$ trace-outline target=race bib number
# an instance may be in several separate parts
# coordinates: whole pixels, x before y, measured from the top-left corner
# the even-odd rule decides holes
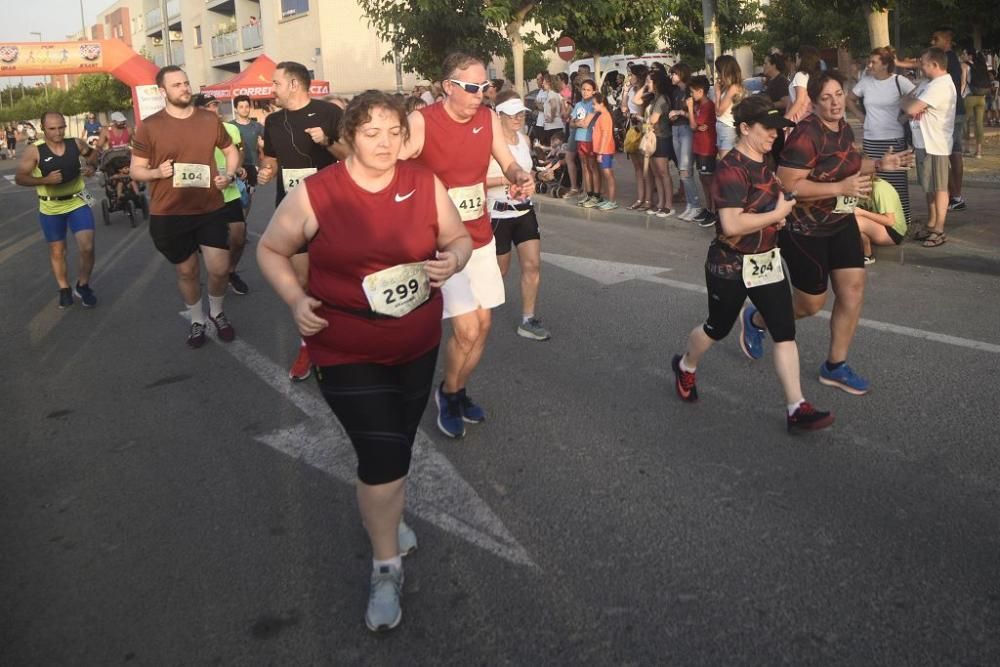
[[[187,188],[191,187],[202,188],[207,188],[211,187],[211,182],[210,169],[208,165],[187,163],[174,162],[173,186],[176,188]]]
[[[481,217],[484,211],[485,197],[484,187],[482,183],[469,186],[450,188],[447,193],[455,205],[463,222],[475,220]]]
[[[362,285],[372,311],[380,314],[398,318],[406,315],[425,302],[430,297],[430,284],[422,262],[399,265],[365,276]]]
[[[95,199],[91,193],[85,189],[75,195],[84,202],[88,206],[93,207],[95,203]]]
[[[286,194],[292,190],[298,185],[307,177],[317,172],[317,168],[310,168],[290,169],[282,168],[282,174],[283,182]]]
[[[750,288],[779,282],[784,279],[782,263],[779,248],[767,252],[755,254],[748,254],[743,256],[743,263],[742,278],[746,287]]]
[[[836,205],[833,212],[840,214],[853,213],[857,205],[859,198],[851,196],[838,195],[836,201]]]

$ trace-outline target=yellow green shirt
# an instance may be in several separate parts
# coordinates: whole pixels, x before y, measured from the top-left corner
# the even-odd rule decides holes
[[[35,186],[38,197],[61,197],[82,192],[86,188],[82,174],[74,180],[53,185],[41,185]],[[50,201],[39,199],[39,209],[42,214],[49,215],[64,215],[88,204],[81,197],[74,197],[66,200]],[[37,178],[43,177],[40,169],[37,165],[30,174]],[[37,148],[44,144],[45,140],[39,140],[33,143]],[[67,143],[76,139],[67,137]]]
[[[861,202],[862,208],[881,214],[892,214],[895,221],[891,228],[901,236],[906,236],[907,226],[900,198],[895,189],[886,181],[880,178],[875,178],[873,184],[873,190],[869,200]]]
[[[234,181],[223,190],[224,203],[228,203],[232,201],[240,199],[240,192]],[[226,130],[235,145],[239,148],[242,146],[242,137],[238,129],[234,127],[231,123],[223,122],[222,125]],[[215,147],[215,157],[219,174],[226,174],[226,159],[224,154],[221,149]]]

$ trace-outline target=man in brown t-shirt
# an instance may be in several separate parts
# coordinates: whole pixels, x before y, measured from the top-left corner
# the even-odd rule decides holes
[[[178,66],[166,66],[157,73],[156,81],[167,103],[164,109],[146,118],[135,135],[130,173],[134,179],[150,183],[151,196],[149,229],[155,246],[176,268],[179,288],[189,311],[191,324],[186,344],[196,349],[204,343],[206,323],[202,305],[197,249],[201,249],[208,275],[209,315],[221,341],[229,342],[235,338],[235,331],[222,309],[229,276],[228,224],[219,212],[224,206],[222,192],[232,181],[240,165],[240,154],[215,113],[193,107],[191,89],[187,75]],[[226,156],[226,173],[218,173],[213,152],[217,146]]]

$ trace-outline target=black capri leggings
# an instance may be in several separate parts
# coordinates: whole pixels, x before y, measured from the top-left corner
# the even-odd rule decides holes
[[[416,431],[429,398],[438,351],[437,346],[414,361],[394,366],[364,363],[320,367],[317,372],[319,387],[326,401],[348,434],[358,459],[357,475],[361,482],[368,485],[384,484],[403,478],[408,474]]]
[[[704,333],[717,342],[722,340],[729,334],[747,297],[759,311],[767,326],[772,339],[775,343],[795,340],[795,322],[790,289],[787,276],[780,282],[747,289],[741,278],[733,279],[723,279],[711,273],[706,268],[706,285],[708,293],[709,315],[703,327]]]

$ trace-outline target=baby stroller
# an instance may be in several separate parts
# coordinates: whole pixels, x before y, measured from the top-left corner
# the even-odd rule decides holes
[[[547,147],[539,146],[533,153],[533,166],[537,177],[536,190],[537,194],[549,194],[555,198],[560,198],[569,186],[567,169],[560,160],[553,169],[551,166],[553,159],[543,150]]]
[[[143,219],[148,219],[149,213],[149,207],[147,197],[141,191],[137,193],[132,189],[132,179],[127,175],[118,172],[130,165],[131,159],[131,152],[128,146],[109,150],[102,154],[99,165],[100,181],[104,189],[105,197],[101,203],[102,216],[105,225],[111,225],[111,213],[121,211],[125,213],[129,219],[131,227],[135,227],[137,223],[136,216],[137,210],[142,212]],[[122,194],[119,198],[116,186],[118,182],[122,183]]]

